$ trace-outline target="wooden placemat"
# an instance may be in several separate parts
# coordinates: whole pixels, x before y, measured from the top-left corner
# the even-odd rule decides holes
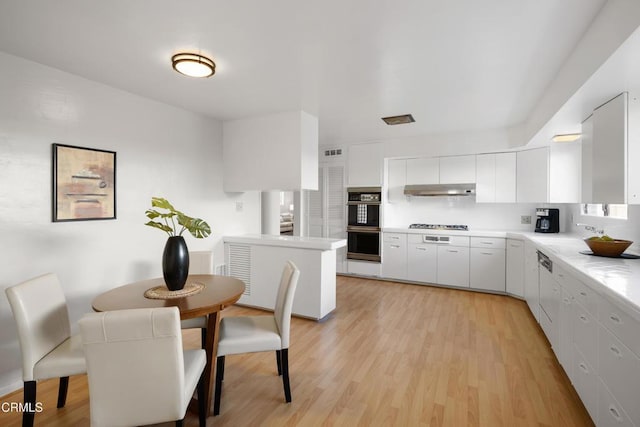
[[[169,290],[165,285],[157,286],[149,289],[145,291],[144,296],[150,299],[170,299],[181,298],[199,293],[204,289],[204,284],[197,282],[192,282],[185,285],[183,289],[174,291]]]

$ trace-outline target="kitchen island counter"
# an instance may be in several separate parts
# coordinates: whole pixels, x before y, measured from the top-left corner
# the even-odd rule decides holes
[[[286,261],[291,260],[301,271],[293,304],[292,313],[297,316],[320,320],[336,308],[336,249],[346,246],[346,240],[292,236],[265,235],[224,236],[225,260],[227,274],[246,283],[246,291],[237,303],[269,310],[274,310],[281,273]]]

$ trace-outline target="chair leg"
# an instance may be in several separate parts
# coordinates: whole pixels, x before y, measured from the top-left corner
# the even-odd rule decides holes
[[[282,374],[282,369],[281,356],[281,352],[280,350],[276,350],[276,358],[278,374],[280,377]]]
[[[68,388],[69,378],[68,376],[64,377],[60,377],[59,382],[59,390],[58,395],[57,408],[61,408],[65,407]]]
[[[208,415],[208,410],[210,407],[210,403],[209,406],[205,400],[205,387],[206,387],[204,379],[204,371],[200,378],[197,388],[198,405],[199,419],[199,427],[206,427],[206,419]]]
[[[206,349],[206,332],[207,332],[206,328],[201,328],[201,347],[202,349]]]
[[[285,399],[287,403],[291,402],[291,395],[289,378],[288,355],[288,349],[282,349],[281,352],[282,376],[283,383],[285,396]]]
[[[217,356],[216,379],[215,383],[214,404],[214,416],[219,415],[220,411],[221,394],[221,390],[224,373],[225,360],[225,356]]]
[[[24,403],[27,409],[23,412],[23,416],[22,427],[32,427],[34,424],[35,411],[36,399],[36,381],[25,381],[24,384]]]
[[[183,420],[178,420],[175,422],[176,426],[177,427],[183,427]]]

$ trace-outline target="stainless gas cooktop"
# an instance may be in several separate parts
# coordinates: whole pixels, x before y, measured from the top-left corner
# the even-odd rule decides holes
[[[468,231],[468,225],[453,225],[431,224],[412,224],[408,227],[411,229],[417,229],[440,230],[451,230],[464,231]]]

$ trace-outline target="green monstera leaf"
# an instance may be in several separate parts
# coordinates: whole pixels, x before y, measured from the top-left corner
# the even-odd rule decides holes
[[[145,225],[162,230],[170,236],[181,236],[186,229],[190,234],[196,238],[203,238],[208,237],[211,233],[210,227],[207,222],[199,218],[193,218],[177,210],[170,202],[163,198],[156,197],[152,197],[152,207],[145,212],[146,217],[150,220]]]

